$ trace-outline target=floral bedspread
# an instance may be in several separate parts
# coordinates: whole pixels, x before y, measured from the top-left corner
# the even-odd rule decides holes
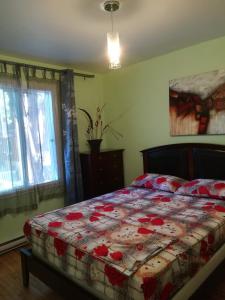
[[[191,197],[142,188],[129,187],[118,191],[80,203],[37,216],[26,222],[24,228],[25,235],[29,238],[33,235],[49,237],[54,240],[54,247],[58,256],[62,257],[66,255],[70,245],[70,251],[72,246],[74,250],[74,257],[79,261],[84,256],[89,256],[93,259],[104,263],[105,267],[104,271],[109,278],[110,284],[120,286],[132,276],[138,276],[141,281],[140,286],[145,299],[151,299],[159,274],[154,273],[154,267],[157,271],[157,262],[169,261],[164,267],[168,269],[170,264],[174,261],[174,257],[178,256],[185,261],[193,248],[199,242],[199,257],[205,262],[210,258],[216,247],[224,241],[224,229],[219,231],[225,220],[225,201],[203,198]],[[189,271],[193,274],[198,268],[197,257],[195,261],[189,261]],[[167,289],[168,296],[172,289],[170,285]]]

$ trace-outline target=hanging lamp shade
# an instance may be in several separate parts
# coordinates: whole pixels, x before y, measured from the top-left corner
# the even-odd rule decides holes
[[[108,50],[109,66],[110,69],[116,69],[121,67],[120,59],[121,51],[120,45],[119,34],[118,32],[108,32],[107,35],[107,46]]]
[[[111,31],[107,33],[107,46],[108,50],[109,68],[112,69],[117,69],[121,67],[120,59],[121,53],[120,42],[119,37],[119,33],[115,31],[114,30],[113,13],[118,10],[120,6],[120,2],[117,0],[108,0],[104,2],[104,10],[110,13],[111,21]]]

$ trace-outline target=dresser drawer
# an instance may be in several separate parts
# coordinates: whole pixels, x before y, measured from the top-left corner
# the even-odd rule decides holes
[[[93,161],[93,163],[92,163],[95,171],[105,173],[111,172],[115,170],[115,172],[116,172],[120,171],[123,164],[122,153],[116,153],[111,152],[107,153],[103,153],[98,155]]]
[[[92,157],[92,167],[94,171],[107,172],[107,164],[108,160],[106,156],[104,155],[99,154],[99,155],[95,156],[97,157]]]
[[[122,173],[123,173],[123,166],[122,159],[119,160],[115,162],[114,160],[112,163],[110,167],[110,170],[112,174],[117,174],[115,175]]]
[[[120,152],[116,152],[111,154],[112,160],[116,162],[116,161],[120,161],[122,159],[123,155],[124,154]]]
[[[96,183],[97,184],[101,182],[107,183],[108,182],[108,178],[107,173],[102,172],[100,171],[96,171],[93,176],[93,178]]]
[[[82,155],[81,153],[82,167],[82,171],[85,171],[82,173],[84,185],[85,199],[86,199],[107,193],[111,192],[124,186],[123,163],[123,150],[117,150],[113,151],[105,151],[98,154]]]

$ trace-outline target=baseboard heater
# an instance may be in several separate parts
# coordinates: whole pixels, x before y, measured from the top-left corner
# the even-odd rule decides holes
[[[7,252],[17,248],[25,245],[28,244],[27,239],[26,240],[25,236],[21,236],[17,238],[6,242],[1,244],[0,245],[0,255],[1,255]]]

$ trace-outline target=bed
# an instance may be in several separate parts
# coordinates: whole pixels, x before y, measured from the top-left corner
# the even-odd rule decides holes
[[[77,208],[67,208],[39,216],[34,222],[34,228],[28,226],[27,233],[32,236],[31,241],[33,250],[21,249],[22,270],[24,287],[29,285],[29,273],[33,274],[64,295],[67,299],[74,298],[74,293],[78,299],[91,299],[95,298],[104,299],[167,299],[173,297],[174,300],[187,299],[199,286],[224,258],[225,248],[222,244],[225,240],[225,230],[223,204],[225,207],[225,202],[217,199],[208,200],[199,198],[171,194],[166,191],[161,191],[136,187],[129,187],[122,190],[90,200],[91,215],[88,211],[88,223],[85,227],[100,224],[102,231],[106,231],[107,239],[111,228],[106,226],[112,213],[115,220],[127,219],[123,226],[124,230],[129,230],[129,242],[122,245],[127,249],[122,260],[123,251],[110,244],[110,251],[108,255],[107,243],[105,235],[101,236],[101,243],[91,249],[90,254],[86,248],[87,243],[79,237],[81,229],[77,231],[76,236],[68,234],[66,238],[73,241],[66,247],[55,234],[61,234],[61,219],[66,217],[69,222],[75,217],[82,221]],[[192,144],[167,145],[148,149],[142,151],[145,172],[177,176],[189,180],[201,178],[225,179],[225,145],[197,144]],[[175,240],[186,225],[181,222],[177,228],[171,221],[175,215],[179,219],[186,208],[190,210],[188,226],[193,226],[192,236],[180,236],[185,247],[180,251],[180,241]],[[215,213],[212,207],[220,207],[216,220],[205,220],[208,211],[198,209],[208,203],[209,208]],[[205,222],[204,228],[194,227],[197,223],[190,215],[194,213],[189,209],[196,209]],[[135,238],[131,235],[134,226],[138,226],[139,234],[136,238],[140,241],[134,247],[131,241]],[[170,229],[169,239],[161,236],[160,227]],[[84,214],[87,209],[84,203],[79,205],[79,210]],[[146,244],[146,237],[150,233],[153,237],[152,243]],[[114,229],[113,236],[118,248],[118,235],[122,235],[121,231],[117,232],[116,239]],[[137,206],[135,213],[126,213],[130,206],[133,210]],[[78,247],[79,242],[73,243],[76,237],[78,241],[82,240],[82,247]],[[133,256],[138,257],[139,253],[142,253],[139,260],[132,260]],[[168,208],[173,217],[167,218]],[[148,251],[143,251],[143,244],[148,247]],[[137,205],[141,201],[141,210]],[[181,213],[176,213],[179,207]],[[113,223],[114,228],[119,224]],[[128,258],[124,264],[124,257]],[[153,275],[150,269],[155,270]],[[122,240],[126,240],[125,234]],[[169,206],[168,202],[174,204]],[[137,224],[137,220],[142,222]]]

